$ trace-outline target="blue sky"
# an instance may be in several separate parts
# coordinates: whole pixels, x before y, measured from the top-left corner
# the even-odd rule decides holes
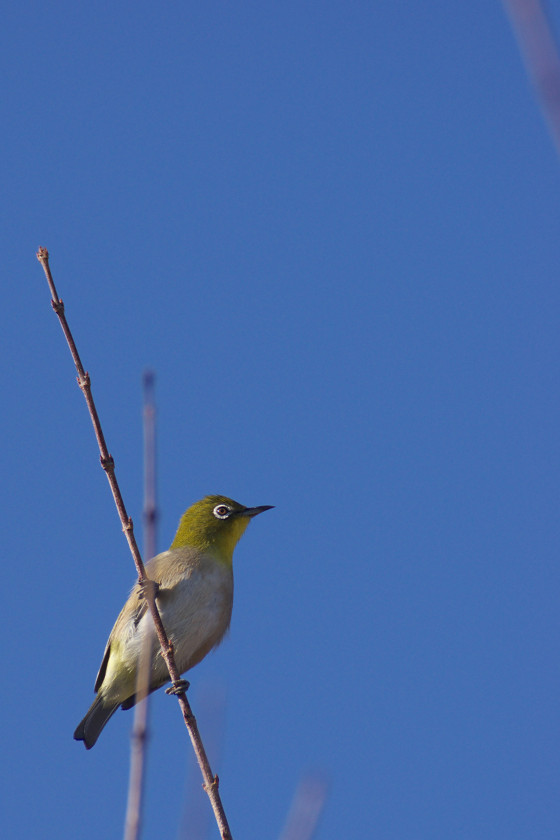
[[[235,554],[236,589],[232,630],[222,647],[190,674],[191,700],[211,753],[234,838],[278,837],[300,778],[309,772],[327,780],[330,792],[316,835],[319,840],[369,836],[392,840],[466,838],[557,838],[560,827],[558,554],[560,166],[501,3],[250,2],[73,4],[23,2],[4,9],[1,42],[3,328],[2,379],[4,566],[3,830],[6,837],[119,837],[124,819],[131,713],[118,712],[91,753],[71,738],[90,701],[104,643],[134,577],[80,391],[35,251],[48,246],[53,273],[87,370],[128,508],[140,532],[142,504],[142,371],[152,367],[157,375],[160,549],[168,547],[183,509],[208,492],[225,493],[248,505],[273,504],[276,509],[252,523]],[[144,837],[177,837],[198,818],[184,811],[185,789],[199,783],[176,702],[161,693],[154,698]]]

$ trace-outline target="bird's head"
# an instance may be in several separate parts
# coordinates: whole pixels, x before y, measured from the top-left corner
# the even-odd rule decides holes
[[[234,548],[244,532],[251,518],[269,509],[274,506],[247,507],[227,497],[220,495],[210,495],[190,506],[183,515],[173,542],[169,548],[173,549],[190,546],[206,551],[212,551],[225,562],[231,563]]]

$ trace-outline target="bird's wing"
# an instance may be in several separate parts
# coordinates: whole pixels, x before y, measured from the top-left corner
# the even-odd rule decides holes
[[[97,693],[101,687],[106,673],[108,661],[109,660],[111,644],[111,636],[108,641],[106,646],[101,664],[97,675],[94,687],[94,691]]]
[[[98,692],[104,680],[111,652],[111,646],[113,638],[119,633],[123,624],[128,623],[136,630],[139,623],[148,608],[148,604],[142,594],[140,587],[136,583],[126,603],[118,617],[112,630],[106,645],[101,664],[95,682],[94,691]]]

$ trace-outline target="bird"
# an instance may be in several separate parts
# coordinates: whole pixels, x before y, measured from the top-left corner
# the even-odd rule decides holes
[[[189,507],[180,519],[178,529],[169,549],[150,559],[145,565],[146,574],[155,594],[163,625],[172,644],[178,670],[181,675],[198,664],[223,638],[230,624],[233,601],[233,551],[251,519],[274,506],[247,507],[223,495],[209,495]],[[149,688],[150,694],[171,680],[161,654],[146,596],[146,583],[136,582],[110,633],[94,687],[96,697],[74,733],[74,740],[83,741],[87,750],[94,746],[102,730],[118,708],[129,709],[136,704],[137,667],[146,632],[152,636]],[[189,684],[182,680],[179,690],[184,690]]]

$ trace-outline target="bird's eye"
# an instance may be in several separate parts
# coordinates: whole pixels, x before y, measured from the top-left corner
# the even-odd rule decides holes
[[[222,519],[227,519],[231,512],[231,508],[224,504],[220,504],[214,508],[213,513],[217,518]]]

